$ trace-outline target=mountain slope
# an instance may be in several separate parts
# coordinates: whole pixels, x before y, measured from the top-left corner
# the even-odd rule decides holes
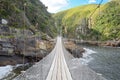
[[[36,29],[43,32],[47,32],[47,34],[50,34],[48,35],[53,36],[55,30],[54,29],[54,24],[53,26],[54,21],[53,17],[52,19],[50,12],[49,14],[46,9],[48,8],[46,7],[38,0],[1,0],[0,3],[0,19],[6,19],[8,22],[8,26],[22,29],[23,28],[25,27],[26,29],[31,28],[34,32],[36,27],[38,28]]]
[[[80,6],[64,11],[60,12],[54,15],[54,18],[59,22],[57,22],[59,26],[66,27],[68,31],[67,30],[67,34],[69,37],[73,37],[75,35],[70,33],[74,33],[77,27],[81,27],[79,26],[84,25],[86,27],[88,27],[89,24],[81,24],[83,23],[87,23],[90,16],[94,11],[97,6],[96,4],[90,4],[88,5]],[[97,15],[98,13],[98,9],[95,14]],[[82,33],[85,34],[87,33]],[[82,28],[84,28],[83,26]]]
[[[119,15],[120,11],[120,2],[118,0],[114,0],[112,1],[107,3],[100,6],[100,9],[99,6],[95,4],[91,4],[82,6],[80,6],[64,11],[58,13],[54,15],[54,18],[59,22],[57,22],[59,27],[64,27],[63,29],[67,28],[67,32],[66,34],[70,37],[74,37],[77,33],[77,37],[79,38],[86,39],[99,40],[97,39],[102,40],[119,39],[120,39],[120,30],[119,32],[120,26],[120,21],[119,23],[120,17]],[[75,32],[76,30],[76,34],[74,34]]]
[[[120,2],[117,0],[113,0],[115,1],[112,1],[108,3],[105,5],[106,7],[100,14],[100,16],[98,16],[95,18],[95,22],[93,26],[94,29],[98,31],[102,34],[101,37],[103,40],[113,40],[114,39],[119,40],[120,38],[120,9],[119,5],[120,7]]]

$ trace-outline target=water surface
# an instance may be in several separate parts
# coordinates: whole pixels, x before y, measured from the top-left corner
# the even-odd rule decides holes
[[[85,48],[86,49],[94,51],[93,53],[95,54],[89,54],[88,58],[86,58],[86,59],[88,66],[98,73],[102,74],[104,78],[105,77],[107,80],[120,80],[120,48],[106,47],[91,46],[89,45],[79,45]]]

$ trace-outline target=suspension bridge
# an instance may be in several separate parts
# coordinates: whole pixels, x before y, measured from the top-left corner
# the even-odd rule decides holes
[[[64,43],[61,36],[58,36],[56,40],[56,44],[54,48],[50,54],[44,58],[39,62],[34,65],[30,68],[12,80],[106,80],[102,75],[95,72],[91,69],[85,65],[82,65],[79,60],[75,58],[70,54],[68,52],[65,48],[64,45]]]

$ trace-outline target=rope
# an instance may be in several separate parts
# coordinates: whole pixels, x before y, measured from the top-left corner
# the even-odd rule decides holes
[[[89,17],[90,19],[96,11],[100,6],[102,4],[103,0],[100,1],[100,2],[93,12]]]
[[[88,19],[89,19],[89,26],[91,27],[92,26],[91,22],[93,22],[91,20],[93,19],[91,19],[94,14],[97,10],[99,7],[99,16],[100,14],[100,7],[103,1],[104,0],[101,0],[99,4],[98,5],[91,14]]]
[[[38,45],[36,37],[37,37],[36,34],[36,32],[34,37],[35,39],[35,62],[37,62],[37,45]],[[35,27],[37,30],[38,23],[36,23]]]
[[[25,69],[24,65],[25,63],[25,41],[26,43],[25,39],[26,41],[25,36],[26,36],[25,33],[25,9],[26,3],[24,3],[23,7],[24,5],[24,26],[23,31],[24,39],[24,43],[23,56],[23,72]]]
[[[36,57],[35,61],[37,62],[37,46],[36,35],[35,37],[35,43],[36,41],[35,45],[36,43],[35,48],[35,59]]]

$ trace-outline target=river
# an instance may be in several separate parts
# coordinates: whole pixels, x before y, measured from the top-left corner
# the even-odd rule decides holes
[[[84,45],[78,44],[81,46],[85,48],[87,52],[86,51],[83,57],[84,58],[80,60],[84,61],[82,62],[86,64],[92,69],[96,72],[102,74],[104,78],[105,77],[107,80],[120,80],[120,48],[106,47],[101,47],[88,45]]]
[[[80,58],[81,62],[86,65],[87,65],[96,72],[102,74],[104,78],[105,77],[108,80],[120,80],[120,48],[106,47],[100,47],[96,46],[84,45],[79,44],[79,46],[84,47],[84,48],[86,51],[83,56],[83,58]],[[6,79],[9,80],[12,80],[8,78],[14,77],[18,75],[22,69],[22,67],[15,67],[11,66],[7,66],[5,67],[1,67],[0,70],[0,74],[1,73],[0,75],[1,79],[3,77],[5,78],[3,79],[2,80]],[[9,76],[4,76],[7,74]],[[1,71],[3,71],[2,73]],[[28,69],[28,66],[27,67]]]
[[[21,64],[17,64],[16,66],[7,65],[7,66],[0,67],[0,80],[11,80],[15,77],[19,75],[21,72],[22,71],[27,69],[33,65],[31,64],[24,64],[26,65]]]

